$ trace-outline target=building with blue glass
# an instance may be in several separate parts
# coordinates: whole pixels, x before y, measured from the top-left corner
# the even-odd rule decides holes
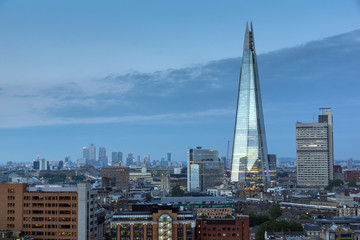
[[[250,30],[247,23],[246,29],[239,83],[236,116],[234,133],[232,157],[231,170],[231,181],[239,184],[245,187],[257,187],[265,189],[270,186],[271,181],[270,177],[268,156],[264,122],[257,62],[255,50],[254,37],[252,24],[250,24]]]

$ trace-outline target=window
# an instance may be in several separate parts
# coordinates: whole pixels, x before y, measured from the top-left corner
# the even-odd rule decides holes
[[[159,218],[158,222],[159,222],[158,228],[159,234],[159,240],[171,240],[172,238],[172,218],[167,214],[162,214]]]

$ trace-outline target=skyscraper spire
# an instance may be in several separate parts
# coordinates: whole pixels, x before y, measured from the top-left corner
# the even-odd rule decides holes
[[[247,22],[246,26],[245,37],[239,83],[237,107],[234,134],[231,173],[231,181],[251,187],[262,187],[265,189],[270,185],[269,164],[268,162],[267,147],[261,97],[257,63],[252,23],[250,23],[250,30]]]

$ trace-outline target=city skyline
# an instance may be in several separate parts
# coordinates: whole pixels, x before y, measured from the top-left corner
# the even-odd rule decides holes
[[[354,1],[339,3],[335,1],[323,1],[312,3],[312,9],[307,8],[309,3],[277,1],[258,8],[259,3],[239,3],[232,1],[220,5],[210,1],[206,6],[199,3],[192,5],[193,9],[188,9],[189,2],[172,4],[156,3],[152,6],[144,2],[140,9],[132,3],[113,3],[98,5],[93,2],[85,6],[81,3],[74,3],[70,9],[66,3],[39,1],[35,3],[0,1],[0,33],[0,46],[3,56],[0,62],[0,108],[0,143],[3,149],[0,161],[32,161],[39,153],[42,158],[62,160],[67,155],[71,155],[73,161],[82,156],[81,148],[93,143],[97,146],[105,146],[110,154],[113,150],[142,155],[150,153],[153,159],[161,159],[168,152],[173,152],[173,160],[186,161],[186,149],[198,146],[219,150],[220,156],[226,156],[227,141],[232,139],[235,112],[236,86],[245,22],[254,20],[258,49],[259,72],[262,82],[265,122],[269,149],[279,157],[296,157],[294,124],[298,121],[309,122],[319,107],[332,107],[334,116],[334,139],[335,159],[360,159],[360,154],[354,144],[360,141],[353,133],[360,131],[355,123],[360,117],[353,109],[359,104],[356,90],[359,86],[357,80],[360,51],[359,46],[359,5]],[[159,14],[147,14],[150,9]],[[77,11],[84,15],[80,20]],[[304,14],[306,10],[315,14]],[[339,63],[338,59],[348,59]]]

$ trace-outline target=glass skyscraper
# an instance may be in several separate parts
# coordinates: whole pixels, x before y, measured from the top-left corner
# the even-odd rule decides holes
[[[247,23],[246,28],[245,37],[239,83],[237,106],[235,125],[233,144],[231,171],[231,181],[236,182],[246,187],[259,187],[265,189],[270,186],[270,181],[269,166],[266,140],[261,98],[257,62],[255,50],[254,37],[252,24],[250,24],[250,30]]]

